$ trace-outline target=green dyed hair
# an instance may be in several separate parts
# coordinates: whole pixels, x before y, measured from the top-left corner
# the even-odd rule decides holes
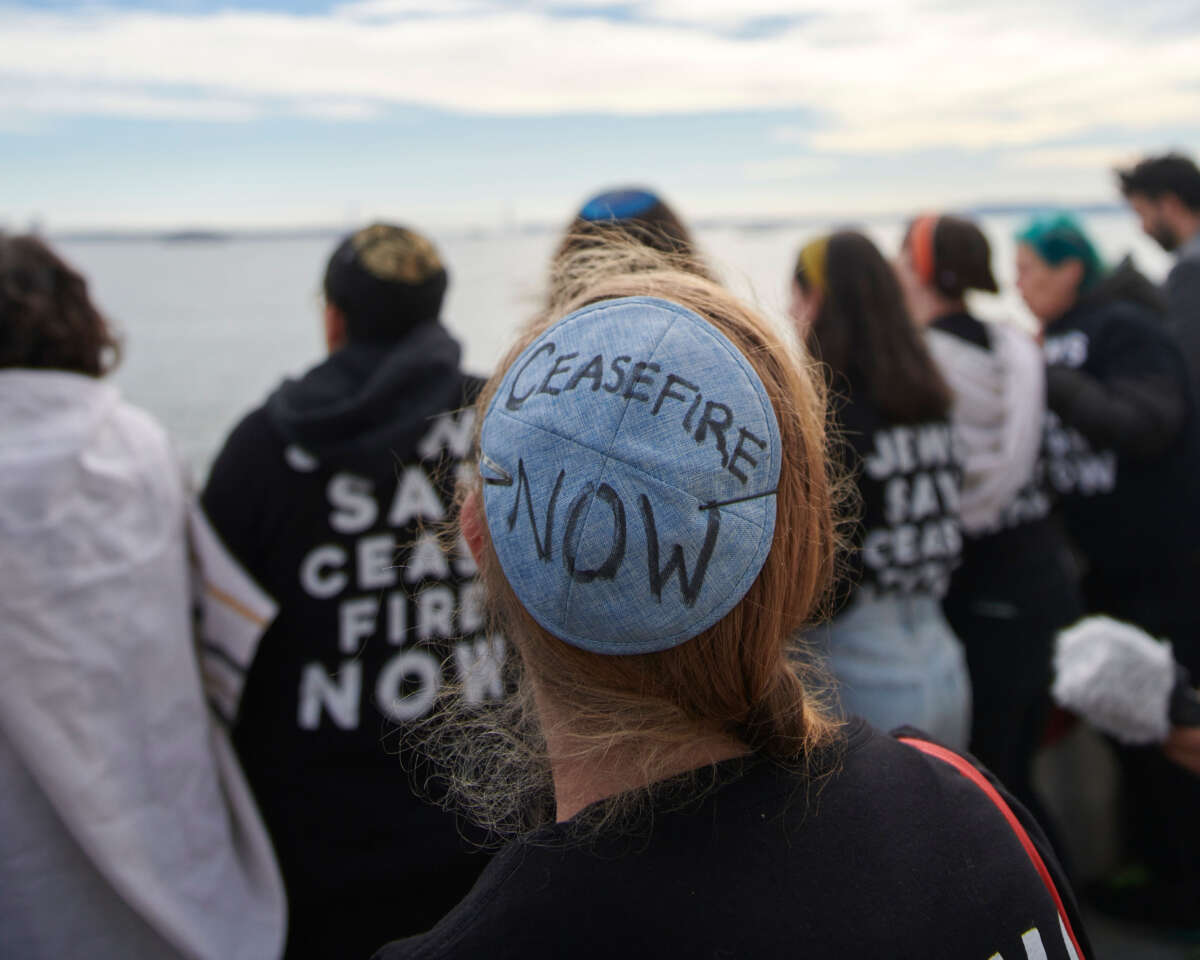
[[[1045,261],[1054,267],[1070,259],[1077,259],[1082,263],[1084,270],[1079,291],[1086,291],[1095,285],[1105,273],[1105,267],[1095,247],[1082,226],[1075,217],[1067,213],[1054,213],[1037,216],[1015,235],[1017,242],[1029,245]]]

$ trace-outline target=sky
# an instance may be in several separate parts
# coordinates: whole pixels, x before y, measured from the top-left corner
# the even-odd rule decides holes
[[[1012,202],[1076,204],[1115,201],[1112,166],[1169,147],[1200,155],[1200,0],[739,0],[177,0],[0,0],[0,228],[39,223],[48,229],[342,226],[379,216],[438,229],[563,222],[593,191],[635,183],[656,189],[690,218],[847,217]]]

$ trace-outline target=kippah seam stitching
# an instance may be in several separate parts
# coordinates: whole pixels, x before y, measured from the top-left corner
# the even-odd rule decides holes
[[[603,461],[598,475],[603,476],[609,463],[613,458],[611,452],[632,404],[632,400],[627,398],[620,417],[610,437],[606,451],[602,455]],[[652,360],[657,350],[669,332],[673,329],[678,317],[672,316],[666,327],[648,354],[648,360]],[[569,615],[570,605],[573,594],[574,578],[570,578],[563,604],[562,614],[565,620]],[[586,530],[586,523],[596,499],[592,499],[587,508],[587,512],[584,517],[584,527]],[[605,306],[601,305],[595,314],[602,314],[605,310]],[[646,471],[646,476],[653,476]]]

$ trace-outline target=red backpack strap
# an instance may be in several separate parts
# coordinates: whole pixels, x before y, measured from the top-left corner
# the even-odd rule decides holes
[[[1061,921],[1079,960],[1085,959],[1058,891],[1043,860],[1028,834],[1014,813],[996,789],[980,771],[968,761],[954,752],[931,742],[911,737],[898,737],[899,741],[947,763],[978,787],[991,801],[1003,815],[1024,849],[1054,901]]]

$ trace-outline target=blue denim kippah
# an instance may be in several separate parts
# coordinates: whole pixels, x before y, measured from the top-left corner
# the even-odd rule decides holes
[[[592,197],[581,209],[578,215],[580,219],[591,222],[630,220],[644,214],[661,202],[658,196],[646,190],[633,188],[605,192]]]
[[[578,647],[598,653],[629,654],[664,650],[692,638],[723,618],[746,593],[761,569],[772,544],[781,456],[778,423],[761,380],[739,350],[711,324],[679,305],[656,298],[636,297],[599,302],[566,316],[531,343],[504,376],[482,422],[480,467],[487,524],[503,571],[524,607],[548,632]]]

